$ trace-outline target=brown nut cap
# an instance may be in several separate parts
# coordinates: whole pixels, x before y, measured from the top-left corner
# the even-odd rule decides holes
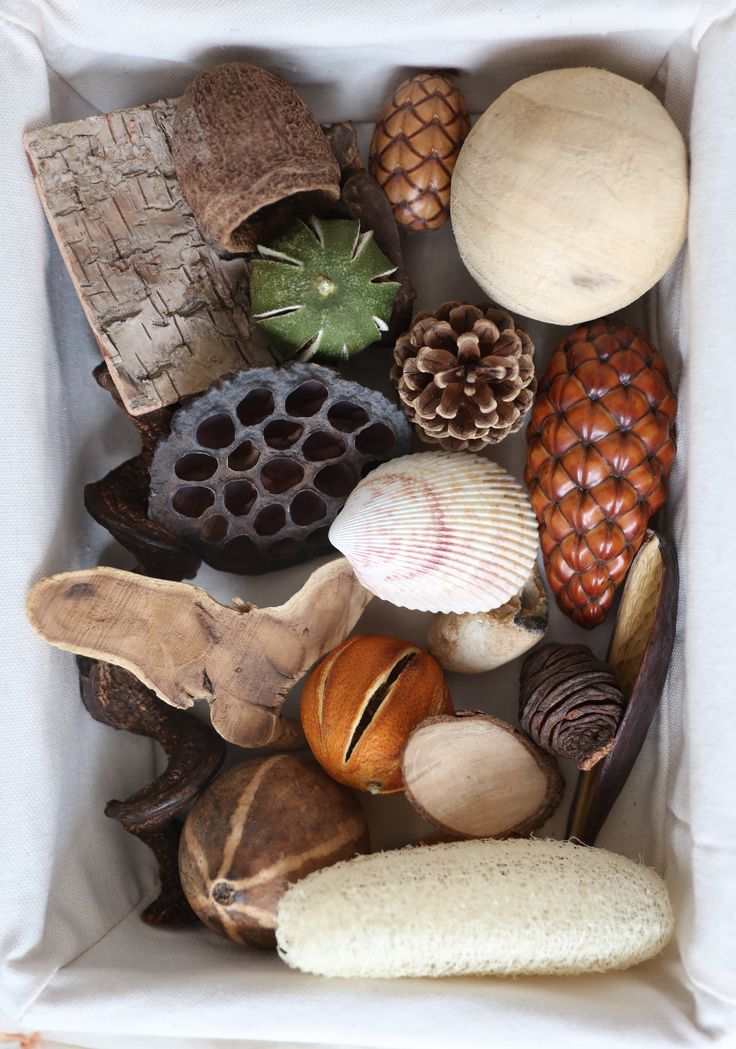
[[[340,170],[324,134],[309,108],[284,80],[256,66],[233,61],[206,71],[196,77],[178,103],[172,140],[172,154],[181,188],[202,231],[231,252],[252,252],[262,237],[292,220],[297,206],[309,214],[325,197],[335,200],[339,197]]]
[[[197,802],[184,823],[179,852],[179,866],[183,889],[195,913],[210,928],[234,942],[268,948],[275,946],[276,915],[278,904],[288,885],[316,870],[370,849],[366,820],[355,797],[327,777],[308,757],[281,754],[234,766],[219,776]]]
[[[441,669],[431,655],[414,644],[400,639],[375,635],[356,635],[343,642],[318,665],[306,681],[301,700],[302,726],[313,753],[324,769],[335,779],[350,786],[373,793],[394,793],[402,790],[401,759],[406,742],[414,727],[429,716],[452,712],[452,701]]]
[[[370,172],[389,197],[397,223],[416,231],[436,229],[444,223],[449,213],[451,177],[461,147],[470,129],[468,110],[462,94],[446,77],[430,73],[422,73],[403,81],[386,103],[378,117],[370,148]]]
[[[615,674],[609,665],[596,658],[587,646],[549,643],[531,653],[522,666],[520,684],[520,725],[533,741],[550,753],[576,761],[580,769],[589,770],[611,750],[618,727],[623,715],[625,701]]]

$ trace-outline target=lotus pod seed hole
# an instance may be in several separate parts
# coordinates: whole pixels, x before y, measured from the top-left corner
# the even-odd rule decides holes
[[[202,526],[202,535],[205,540],[209,542],[216,542],[221,540],[226,536],[228,529],[228,523],[226,518],[219,514],[213,514],[205,520]]]
[[[317,380],[307,380],[290,393],[286,399],[285,406],[288,414],[297,417],[309,417],[318,413],[328,396],[328,391],[325,385]]]
[[[255,531],[262,536],[268,536],[276,534],[284,525],[286,520],[285,509],[279,504],[269,504],[261,509],[257,514],[255,518],[254,525]]]
[[[236,410],[238,417],[243,425],[248,426],[257,425],[274,412],[274,398],[273,393],[268,387],[259,387],[250,391],[238,405]]]
[[[343,455],[346,449],[345,442],[339,437],[326,431],[315,431],[305,440],[302,450],[305,457],[308,461],[318,462],[336,458]]]
[[[349,401],[343,400],[337,402],[331,406],[328,412],[329,423],[337,430],[347,433],[352,433],[364,426],[369,420],[368,413],[361,406]]]
[[[274,495],[282,494],[300,483],[304,476],[304,468],[297,462],[287,457],[276,457],[263,466],[260,477],[263,487],[270,493]]]
[[[389,427],[382,423],[374,423],[361,432],[355,439],[356,448],[363,454],[373,456],[384,456],[392,450],[395,444],[395,435]]]
[[[239,480],[226,483],[224,490],[224,499],[225,505],[229,512],[235,516],[244,516],[248,514],[256,499],[257,494],[256,490],[248,480]]]
[[[307,526],[324,518],[327,512],[327,507],[323,499],[313,491],[303,490],[296,495],[292,501],[290,509],[290,514],[294,523],[299,526]]]
[[[221,412],[207,418],[198,426],[196,437],[199,444],[204,447],[212,449],[217,449],[229,447],[235,439],[235,426],[228,412]]]
[[[303,434],[304,427],[300,424],[288,419],[276,419],[268,423],[264,431],[264,438],[269,447],[278,450],[286,450],[295,444]]]
[[[174,495],[172,502],[173,508],[181,515],[191,518],[198,518],[215,502],[215,494],[210,488],[194,485],[190,485],[179,488]]]
[[[201,481],[209,479],[216,471],[218,464],[216,459],[209,454],[198,452],[192,452],[181,456],[177,461],[175,467],[176,476],[183,480],[194,481]]]
[[[334,497],[340,497],[347,496],[355,486],[358,479],[353,469],[347,463],[337,463],[322,468],[317,474],[314,481],[315,486],[326,495]]]
[[[240,443],[228,457],[228,465],[231,470],[239,472],[248,470],[256,464],[260,455],[259,449],[247,440]]]

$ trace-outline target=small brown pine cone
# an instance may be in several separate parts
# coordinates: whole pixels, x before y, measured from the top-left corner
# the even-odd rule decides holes
[[[625,700],[613,670],[605,663],[597,659],[587,646],[549,643],[531,652],[522,665],[520,684],[520,721],[522,730],[540,747],[550,753],[576,761],[580,769],[588,771],[611,750],[625,708]]]
[[[404,411],[425,443],[439,445],[446,450],[479,450],[520,429],[536,392],[533,357],[534,346],[526,331],[515,326],[514,320],[506,311],[487,304],[476,306],[450,300],[433,311],[418,314],[410,330],[399,337],[394,350],[395,364],[391,374],[398,391]]]

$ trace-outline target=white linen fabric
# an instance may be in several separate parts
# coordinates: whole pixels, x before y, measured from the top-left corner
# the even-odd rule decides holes
[[[0,1010],[11,1019],[5,1029],[43,1030],[48,1041],[110,1049],[298,1044],[383,1048],[506,1045],[560,1047],[733,1045],[736,1038],[736,721],[732,710],[736,676],[732,370],[736,321],[736,206],[732,189],[736,164],[736,20],[732,3],[688,0],[578,0],[347,2],[289,0],[0,0],[0,171],[4,193],[0,216],[2,262],[0,345],[3,508],[0,524],[3,659],[0,749]],[[662,957],[627,973],[562,980],[327,981],[289,971],[275,956],[237,948],[201,929],[178,932],[146,928],[137,914],[156,893],[156,871],[150,852],[102,815],[104,801],[136,790],[162,768],[156,745],[93,723],[80,705],[74,660],[38,641],[23,620],[24,593],[39,575],[99,563],[127,563],[108,535],[83,513],[82,488],[135,450],[134,430],[90,377],[98,353],[37,200],[20,144],[23,130],[179,93],[198,70],[233,57],[262,63],[294,84],[322,120],[372,120],[385,94],[407,69],[452,68],[476,113],[514,80],[549,67],[597,64],[655,88],[690,141],[692,178],[688,251],[632,315],[648,325],[680,385],[679,445],[669,514],[680,557],[682,583],[676,647],[662,709],[599,843],[658,867],[668,882],[677,915],[676,939]],[[479,299],[447,229],[407,241],[407,258],[423,307],[453,296]],[[282,602],[308,577],[311,565],[255,580],[202,572],[199,581],[224,601],[236,593],[259,604]],[[517,664],[478,678],[450,679],[456,703],[515,717]],[[366,800],[376,846],[386,848],[422,832],[402,798]],[[373,602],[359,628],[424,640],[427,618]],[[524,461],[523,435],[502,444],[493,456],[519,475]],[[541,369],[562,330],[530,323]],[[583,636],[554,611],[549,636],[562,641]],[[376,358],[363,354],[354,372],[379,382]],[[609,630],[584,638],[603,656]],[[560,833],[565,809],[544,830]]]

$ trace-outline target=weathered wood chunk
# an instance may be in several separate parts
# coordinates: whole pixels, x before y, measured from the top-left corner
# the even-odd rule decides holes
[[[213,380],[231,371],[275,361],[259,335],[250,336],[245,259],[222,259],[205,240],[181,192],[171,156],[170,143],[176,100],[162,100],[151,104],[27,132],[24,140],[40,199],[95,336],[127,410],[133,415],[144,414],[207,388]]]

